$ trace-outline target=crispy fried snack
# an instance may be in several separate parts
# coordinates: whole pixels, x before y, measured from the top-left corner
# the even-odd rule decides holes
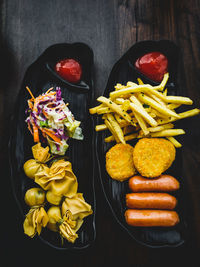
[[[135,167],[141,175],[147,177],[151,178],[156,177],[160,175],[170,167],[175,158],[176,151],[174,145],[169,141],[165,139],[161,138],[144,138],[140,140],[139,140],[135,146],[133,152],[133,160]]]
[[[133,147],[127,144],[117,144],[111,148],[106,154],[106,169],[111,178],[116,180],[123,181],[134,175],[136,171],[133,163],[133,159],[132,155],[133,151]]]

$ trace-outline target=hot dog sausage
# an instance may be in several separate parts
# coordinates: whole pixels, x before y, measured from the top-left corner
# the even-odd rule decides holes
[[[135,226],[152,227],[153,226],[170,227],[176,225],[179,221],[179,217],[177,213],[175,211],[159,210],[145,210],[127,209],[125,213],[125,218],[127,223],[131,226]]]
[[[179,182],[172,176],[168,175],[164,174],[166,175],[161,175],[160,177],[151,179],[145,178],[141,176],[135,176],[129,179],[129,188],[134,192],[154,191],[174,191],[178,189],[179,189]]]
[[[145,192],[147,193],[132,193],[126,194],[126,204],[128,208],[143,209],[167,209],[171,210],[174,209],[177,203],[177,201],[175,197],[167,193],[149,193]]]

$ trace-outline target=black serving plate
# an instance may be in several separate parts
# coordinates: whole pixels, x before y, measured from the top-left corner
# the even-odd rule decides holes
[[[81,126],[83,130],[84,137],[84,141],[72,140],[69,141],[69,147],[66,154],[72,164],[73,170],[78,180],[78,192],[82,192],[86,201],[92,206],[93,214],[85,218],[84,222],[78,233],[79,237],[74,244],[70,243],[66,240],[62,243],[59,234],[43,228],[40,239],[47,244],[58,249],[68,249],[73,250],[86,248],[94,242],[96,234],[95,225],[95,211],[96,209],[94,183],[94,166],[93,161],[94,157],[92,129],[93,123],[89,115],[88,110],[93,92],[93,51],[85,44],[81,43],[67,44],[63,43],[54,45],[46,49],[42,55],[27,69],[19,95],[16,102],[15,111],[12,117],[9,147],[9,154],[12,186],[15,197],[23,216],[29,211],[24,201],[24,196],[27,189],[37,185],[30,179],[25,176],[23,169],[24,162],[32,157],[31,147],[34,145],[33,139],[27,128],[25,121],[26,116],[25,111],[27,108],[27,100],[31,97],[26,89],[27,85],[30,89],[35,97],[51,88],[59,86],[62,92],[62,96],[65,100],[76,119],[81,121]],[[54,75],[53,70],[49,70],[49,66],[58,60],[67,57],[76,58],[81,63],[83,70],[83,79],[78,85],[65,83],[62,79]]]
[[[126,209],[125,199],[126,193],[130,192],[128,185],[128,181],[122,182],[117,181],[110,178],[106,171],[105,164],[105,157],[106,153],[115,143],[105,143],[104,140],[107,134],[106,132],[99,132],[96,136],[96,154],[98,162],[100,177],[101,182],[105,196],[113,214],[118,223],[127,231],[132,238],[141,244],[151,247],[176,247],[181,245],[185,242],[188,233],[185,206],[186,199],[187,195],[186,188],[184,185],[181,149],[177,149],[176,159],[172,166],[166,173],[170,174],[175,177],[180,181],[180,188],[177,192],[173,193],[178,200],[178,204],[176,209],[180,217],[180,222],[177,226],[168,228],[158,227],[132,227],[128,226],[125,220],[124,215]],[[119,60],[114,66],[110,74],[104,94],[104,95],[108,97],[110,92],[114,90],[114,86],[118,83],[126,84],[129,81],[137,82],[137,78],[140,77],[145,82],[153,85],[157,84],[138,72],[134,67],[134,63],[138,57],[152,51],[159,51],[166,55],[169,61],[169,72],[170,78],[167,87],[170,94],[174,94],[183,95],[184,93],[178,87],[176,80],[179,50],[175,44],[167,40],[161,41],[145,41],[137,43],[130,48]],[[98,118],[96,123],[101,124],[102,122],[100,118]],[[134,146],[137,141],[131,141],[130,144]]]

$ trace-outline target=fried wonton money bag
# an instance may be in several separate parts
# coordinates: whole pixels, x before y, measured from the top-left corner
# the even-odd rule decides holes
[[[26,215],[23,226],[24,230],[24,233],[32,238],[37,234],[40,235],[42,228],[46,226],[49,220],[48,216],[44,208],[43,207],[45,199],[45,193],[42,189],[38,188],[31,188],[26,192],[25,197],[25,201],[31,208],[29,211]]]
[[[77,179],[75,175],[72,170],[72,166],[70,162],[68,161],[62,160],[58,160],[52,164],[50,168],[46,166],[43,166],[43,169],[35,174],[35,182],[41,186],[44,190],[50,190],[53,194],[60,195],[65,195],[69,197],[73,197],[76,194],[78,186]]]
[[[42,207],[38,207],[40,208],[31,208],[30,210],[26,216],[23,226],[24,228],[24,233],[32,238],[37,234],[40,235],[43,226],[44,228],[47,224],[49,219],[47,214],[44,208]]]
[[[50,158],[49,149],[48,145],[46,148],[44,148],[40,145],[42,144],[40,143],[38,143],[32,147],[32,151],[34,159],[39,162],[44,163]]]
[[[70,242],[74,243],[76,239],[78,236],[76,233],[76,220],[75,222],[72,218],[72,215],[70,211],[67,211],[62,217],[60,208],[57,206],[53,206],[51,207],[50,207],[47,213],[49,218],[49,221],[47,225],[48,228],[53,231],[58,231],[62,237],[66,239]]]
[[[36,173],[41,169],[42,169],[43,164],[50,158],[50,154],[48,153],[49,151],[49,147],[43,148],[40,143],[38,143],[32,147],[32,152],[34,159],[31,159],[25,162],[23,167],[25,172],[26,176],[32,179],[34,179]]]
[[[77,193],[76,195],[71,198],[66,197],[62,204],[62,214],[65,214],[69,210],[72,216],[72,219],[76,221],[76,232],[80,228],[83,223],[83,219],[93,213],[92,208],[91,210],[91,205],[88,204],[83,197],[83,194],[81,193]]]

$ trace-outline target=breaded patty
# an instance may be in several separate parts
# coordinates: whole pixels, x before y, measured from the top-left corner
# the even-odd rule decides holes
[[[133,160],[135,167],[139,173],[143,176],[152,178],[155,177],[159,176],[170,167],[175,158],[176,151],[174,145],[169,141],[163,138],[144,138],[140,140],[139,140],[135,146],[133,152]]]
[[[135,174],[135,168],[133,162],[133,147],[127,144],[117,144],[111,148],[106,154],[106,169],[111,178],[117,180],[122,181],[127,179]]]

